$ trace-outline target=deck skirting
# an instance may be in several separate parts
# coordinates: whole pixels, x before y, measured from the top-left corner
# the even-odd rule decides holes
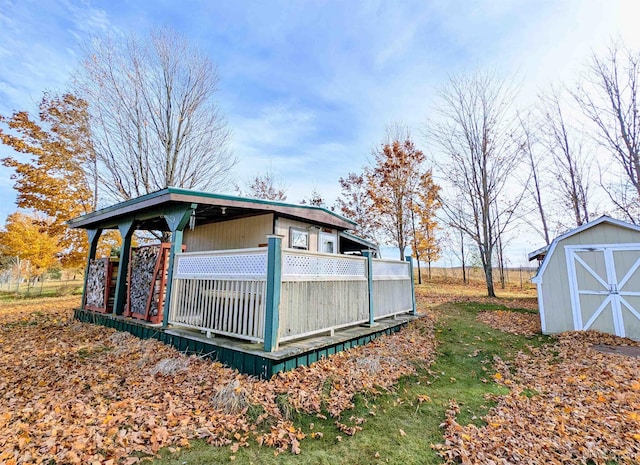
[[[170,328],[164,329],[159,325],[150,325],[127,318],[80,309],[75,309],[74,318],[82,322],[96,324],[127,332],[142,339],[152,338],[173,346],[181,352],[202,355],[236,369],[243,373],[264,379],[268,379],[275,373],[292,370],[299,366],[305,366],[336,353],[353,347],[366,344],[379,337],[397,332],[416,316],[404,315],[377,321],[374,326],[356,326],[337,331],[332,336],[318,336],[282,345],[276,352],[264,352],[261,345],[224,337],[207,338],[198,332],[179,328]]]

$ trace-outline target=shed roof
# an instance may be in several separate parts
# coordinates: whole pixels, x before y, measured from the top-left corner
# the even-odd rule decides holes
[[[603,215],[597,219],[582,225],[559,236],[554,239],[548,248],[543,261],[536,274],[532,279],[532,283],[537,283],[543,275],[550,260],[556,248],[558,243],[570,237],[601,224],[606,223],[620,227],[640,232],[640,226],[629,223]],[[540,249],[532,253],[538,252],[543,249]]]
[[[352,229],[356,223],[323,207],[296,204],[190,190],[179,188],[169,187],[164,189],[116,204],[70,220],[69,225],[73,228],[93,229],[100,228],[104,229],[117,227],[119,220],[125,217],[133,217],[141,224],[141,228],[160,230],[167,230],[166,224],[159,217],[163,208],[184,204],[198,204],[194,214],[202,221],[220,221],[240,217],[273,212],[281,216],[294,218],[317,224],[330,226],[340,230]]]

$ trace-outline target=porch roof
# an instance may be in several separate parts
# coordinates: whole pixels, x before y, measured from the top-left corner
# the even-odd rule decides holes
[[[134,219],[140,229],[165,231],[169,229],[162,217],[167,208],[188,204],[197,204],[195,211],[197,224],[220,221],[272,212],[280,216],[288,217],[335,228],[341,230],[352,229],[356,223],[323,207],[291,204],[282,202],[256,199],[170,187],[164,189],[116,204],[70,220],[69,224],[72,228],[93,229],[105,229],[116,228],[123,219]]]

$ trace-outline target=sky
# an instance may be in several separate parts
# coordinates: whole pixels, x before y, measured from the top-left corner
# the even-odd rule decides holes
[[[515,76],[521,84],[519,104],[531,103],[538,91],[554,83],[568,83],[578,78],[590,54],[604,49],[611,38],[620,38],[630,47],[640,48],[640,34],[635,23],[640,15],[639,0],[581,0],[327,1],[147,1],[0,0],[0,114],[7,115],[16,110],[35,111],[43,91],[64,92],[78,69],[86,44],[97,34],[135,32],[143,35],[156,26],[168,26],[185,35],[217,64],[220,77],[219,103],[232,131],[232,150],[239,160],[234,177],[242,182],[270,168],[286,185],[289,201],[297,202],[310,195],[314,187],[331,204],[339,193],[338,179],[371,163],[371,149],[384,138],[385,125],[400,120],[409,126],[418,146],[429,152],[421,132],[437,101],[437,92],[454,74],[490,69],[505,77]],[[0,166],[0,223],[16,209],[10,170]],[[542,245],[533,238],[519,241],[513,246],[514,264],[519,266],[526,252]],[[10,149],[0,145],[0,157],[12,154]]]

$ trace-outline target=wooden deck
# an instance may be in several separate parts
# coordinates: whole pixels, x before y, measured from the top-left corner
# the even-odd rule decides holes
[[[120,331],[126,331],[140,338],[153,338],[172,345],[182,352],[203,354],[212,359],[217,360],[244,373],[262,378],[270,378],[274,373],[291,370],[302,365],[307,366],[320,359],[349,348],[365,344],[383,335],[398,331],[409,322],[419,317],[407,314],[379,320],[371,327],[365,325],[350,327],[335,331],[333,335],[320,335],[281,344],[277,351],[265,352],[261,343],[252,343],[233,338],[218,336],[208,338],[199,331],[173,327],[164,329],[159,325],[146,324],[138,320],[107,314],[101,314],[77,308],[74,315],[78,320],[114,328]]]

